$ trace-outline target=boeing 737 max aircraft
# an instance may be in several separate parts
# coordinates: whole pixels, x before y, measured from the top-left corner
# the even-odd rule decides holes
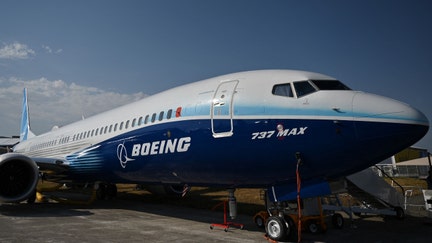
[[[290,198],[295,191],[297,157],[302,159],[300,171],[304,196],[328,193],[328,182],[364,169],[415,143],[425,135],[430,127],[425,115],[406,104],[384,97],[352,90],[336,79],[317,73],[287,70],[263,70],[229,74],[177,87],[130,104],[79,121],[38,136],[31,133],[28,121],[27,99],[25,93],[21,131],[21,142],[14,148],[14,152],[0,156],[0,200],[4,202],[19,202],[33,195],[41,171],[45,179],[62,183],[130,183],[171,186],[180,185],[199,186],[271,188],[273,201]]]

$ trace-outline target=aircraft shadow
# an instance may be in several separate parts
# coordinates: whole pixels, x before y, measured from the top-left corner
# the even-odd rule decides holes
[[[53,202],[47,202],[28,204],[29,203],[11,204],[4,204],[0,205],[0,215],[16,217],[29,217],[33,218],[40,217],[60,217],[91,216],[95,214],[93,210],[103,209],[124,210],[140,212],[188,220],[210,224],[215,223],[223,223],[223,204],[221,204],[227,197],[226,191],[217,189],[203,188],[192,192],[182,198],[178,196],[154,195],[149,193],[132,190],[126,191],[119,191],[116,198],[103,200],[97,200],[88,205],[81,205]],[[258,205],[243,203],[238,203],[238,214],[236,218],[233,222],[240,223],[245,225],[244,230],[251,231],[264,232],[264,230],[257,227],[253,221],[253,217],[250,212],[257,212],[264,209]],[[211,193],[216,193],[216,195],[211,195]],[[231,221],[229,217],[227,221]]]

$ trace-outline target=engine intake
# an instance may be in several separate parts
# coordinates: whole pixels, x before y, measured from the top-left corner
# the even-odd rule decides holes
[[[37,166],[35,162],[31,159],[23,155],[11,153],[8,153],[0,155],[0,202],[4,202],[8,203],[13,202],[19,202],[28,199],[35,191],[38,182],[39,176],[39,171]]]

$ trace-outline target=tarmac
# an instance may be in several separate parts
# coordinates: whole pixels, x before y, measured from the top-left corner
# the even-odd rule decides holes
[[[117,198],[110,200],[97,201],[87,206],[56,203],[14,204],[6,204],[0,205],[0,242],[129,242],[238,242],[265,243],[269,242],[264,236],[265,232],[254,224],[251,216],[239,215],[235,222],[246,224],[244,230],[232,227],[226,232],[220,228],[210,229],[211,223],[223,223],[223,214],[219,211],[196,209],[180,206],[153,203],[144,203],[139,200]],[[368,216],[364,217],[357,217],[351,222],[346,216],[344,229],[334,229],[329,221],[327,233],[314,235],[310,233],[303,233],[301,237],[302,242],[375,242],[379,243],[390,242],[432,242],[432,221],[422,216],[407,216],[403,221],[391,217]]]

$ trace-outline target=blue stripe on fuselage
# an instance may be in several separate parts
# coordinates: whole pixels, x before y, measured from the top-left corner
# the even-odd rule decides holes
[[[221,185],[264,186],[280,182],[294,180],[296,162],[295,153],[300,152],[304,162],[301,169],[302,178],[306,179],[318,176],[333,177],[343,174],[348,170],[356,170],[368,167],[391,155],[395,149],[406,147],[407,143],[404,139],[407,133],[398,133],[390,138],[400,145],[383,144],[387,139],[388,135],[397,131],[406,131],[410,125],[390,123],[380,123],[377,131],[376,123],[366,122],[341,121],[336,123],[332,120],[256,119],[234,120],[234,133],[232,137],[214,138],[210,128],[210,120],[205,120],[186,120],[160,124],[146,127],[123,134],[98,144],[88,156],[82,152],[67,157],[72,168],[69,177],[91,180],[103,180],[115,182],[147,183],[151,182],[180,183],[188,183],[192,185]],[[170,143],[179,142],[181,138],[188,138],[189,146],[185,152],[178,149],[162,151],[155,149],[153,154],[146,151],[133,155],[134,146],[138,147],[153,146]],[[120,157],[117,151],[120,145],[124,150]],[[127,159],[126,167],[122,168],[121,161]],[[280,137],[276,136],[282,128],[282,132]]]

